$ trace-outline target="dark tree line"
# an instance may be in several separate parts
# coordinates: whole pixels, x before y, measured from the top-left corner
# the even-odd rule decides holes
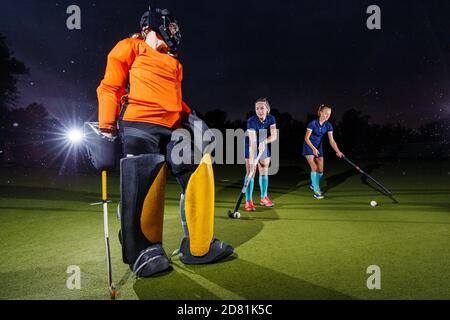
[[[5,37],[0,34],[0,164],[5,165],[11,164],[28,165],[33,166],[40,165],[45,166],[49,163],[44,160],[45,156],[52,152],[50,146],[53,139],[56,126],[56,120],[48,117],[48,114],[43,104],[33,103],[24,108],[13,108],[17,105],[18,95],[17,85],[19,76],[28,74],[29,72],[24,63],[16,59],[9,48]]]
[[[7,44],[6,39],[1,33],[0,36],[0,151],[3,151],[5,145],[7,133],[6,133],[9,114],[9,106],[13,106],[17,100],[17,76],[20,75],[27,74],[28,70],[23,63],[14,58]]]
[[[342,151],[350,157],[363,159],[390,158],[448,158],[450,153],[449,135],[450,137],[449,119],[444,119],[427,124],[417,129],[411,129],[399,124],[376,125],[369,122],[370,117],[353,108],[343,113],[340,121],[332,120],[336,139]],[[60,127],[56,120],[49,117],[43,105],[34,103],[24,108],[17,108],[6,111],[6,122],[4,128],[6,147],[4,156],[8,156],[11,164],[26,166],[40,166],[47,167],[52,164],[56,167],[61,166],[66,153],[60,153],[65,138],[55,134]],[[308,121],[314,118],[314,115],[307,115],[304,122],[294,118],[288,113],[273,109],[272,113],[276,118],[279,131],[280,159],[300,159],[303,141]],[[225,135],[225,129],[246,129],[245,115],[242,120],[229,120],[226,113],[221,110],[213,110],[198,115],[205,120],[209,127],[218,129]],[[326,154],[331,155],[335,154],[325,141]],[[247,117],[254,113],[249,112]],[[3,162],[8,162],[4,157]]]

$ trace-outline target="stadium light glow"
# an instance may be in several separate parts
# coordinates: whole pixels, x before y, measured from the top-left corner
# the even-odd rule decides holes
[[[83,141],[84,136],[82,131],[79,129],[71,129],[67,132],[66,137],[70,143],[74,144],[78,144]]]

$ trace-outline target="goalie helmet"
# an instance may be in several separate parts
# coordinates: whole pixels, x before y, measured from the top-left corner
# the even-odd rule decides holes
[[[177,52],[179,48],[181,41],[181,33],[177,22],[167,9],[161,9],[157,8],[153,11],[149,6],[149,10],[144,13],[141,18],[140,24],[141,30],[146,27],[150,27],[150,28],[161,36],[172,52]]]

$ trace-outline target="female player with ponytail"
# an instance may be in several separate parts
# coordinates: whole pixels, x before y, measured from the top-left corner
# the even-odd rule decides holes
[[[327,134],[329,139],[329,143],[336,153],[337,157],[341,158],[344,156],[340,150],[333,136],[333,128],[330,122],[328,122],[331,115],[332,109],[330,106],[322,104],[318,110],[318,118],[310,122],[307,127],[303,145],[303,152],[302,154],[306,159],[311,169],[311,184],[310,188],[314,191],[314,197],[317,199],[324,199],[320,186],[320,181],[323,175],[324,169],[324,155],[322,141],[324,136]]]
[[[274,204],[268,197],[268,190],[269,180],[268,173],[270,162],[270,152],[268,144],[276,140],[277,138],[276,120],[274,116],[270,115],[270,108],[269,101],[265,98],[256,100],[255,105],[255,115],[249,118],[247,122],[247,128],[248,136],[245,140],[245,152],[247,177],[254,168],[254,160],[256,157],[257,153],[263,151],[263,154],[258,162],[259,176],[259,182],[261,194],[260,205],[273,208]],[[254,178],[252,177],[248,185],[246,193],[246,203],[245,207],[246,211],[255,211],[256,209],[253,204],[252,196],[254,183]]]

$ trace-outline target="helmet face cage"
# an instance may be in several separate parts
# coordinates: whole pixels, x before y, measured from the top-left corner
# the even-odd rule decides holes
[[[152,11],[149,7],[149,11],[145,12],[141,19],[141,29],[148,26],[149,27],[160,35],[169,47],[171,51],[175,52],[178,50],[181,40],[181,34],[179,26],[177,22],[166,8],[162,10],[158,8]]]
[[[163,23],[160,27],[160,30],[166,42],[171,49],[176,50],[180,44],[181,40],[181,34],[179,26],[176,20],[175,20],[169,15],[163,15],[162,17]]]

